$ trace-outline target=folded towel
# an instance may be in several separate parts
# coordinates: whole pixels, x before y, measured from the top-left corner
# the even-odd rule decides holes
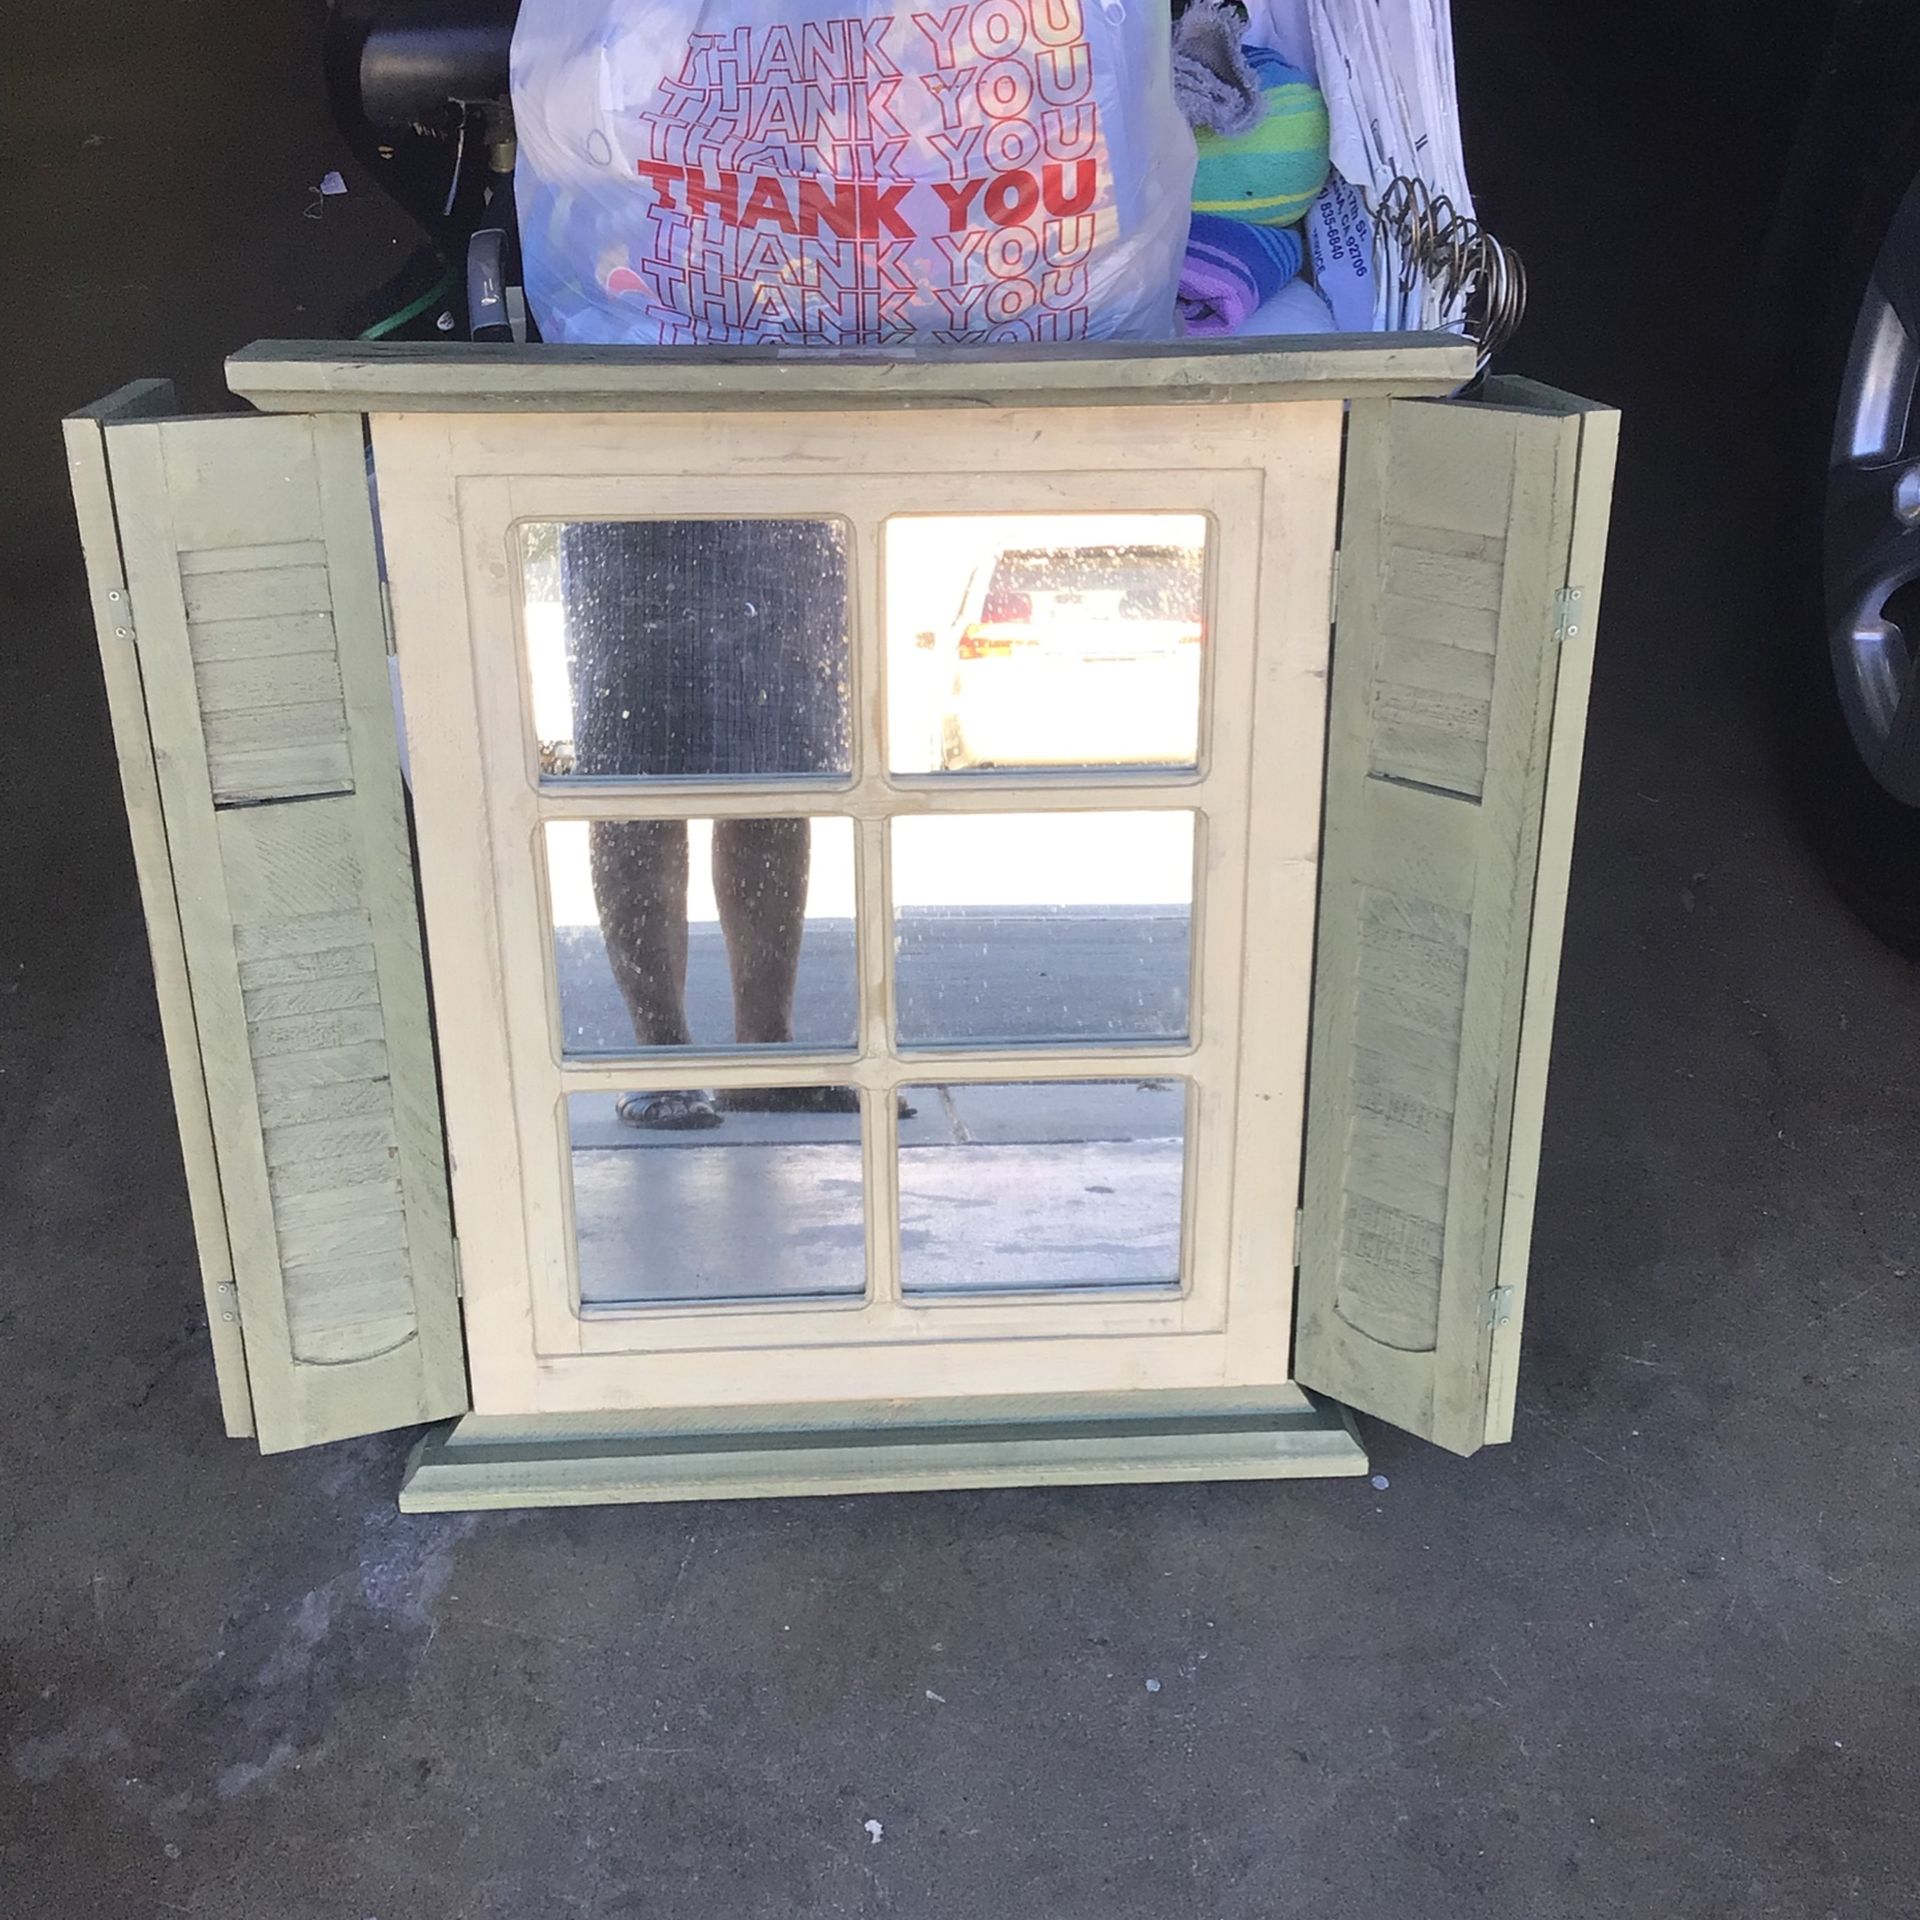
[[[1338,330],[1328,302],[1315,286],[1302,276],[1289,282],[1259,308],[1236,332],[1236,337],[1247,338],[1308,335]]]
[[[1304,252],[1300,236],[1291,229],[1195,213],[1177,289],[1179,308],[1188,334],[1215,335],[1231,333],[1299,272]]]
[[[1192,201],[1197,211],[1253,222],[1288,224],[1301,218],[1325,184],[1328,172],[1330,129],[1326,103],[1320,91],[1270,49],[1249,45],[1240,50],[1263,90],[1264,115],[1251,130],[1231,135],[1198,129],[1195,136],[1199,156]]]
[[[1192,0],[1174,21],[1172,50],[1173,81],[1176,101],[1189,124],[1222,135],[1246,134],[1260,125],[1266,110],[1261,83],[1241,46],[1248,22],[1245,12],[1220,0]]]

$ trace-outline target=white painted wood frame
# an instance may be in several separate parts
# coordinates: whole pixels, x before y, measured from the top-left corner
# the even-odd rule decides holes
[[[1331,592],[1342,425],[1338,399],[1255,406],[786,414],[375,414],[372,425],[409,733],[430,961],[442,1064],[475,1410],[497,1415],[1010,1393],[1283,1387],[1290,1377],[1293,1237],[1301,1158]],[[855,762],[849,781],[539,784],[512,529],[526,519],[759,515],[841,517],[852,529]],[[908,777],[886,772],[881,525],[890,514],[1143,511],[1209,515],[1210,657],[1197,769]],[[616,1064],[559,1059],[541,847],[548,820],[845,815],[855,819],[862,1021],[854,1053],[673,1051]],[[893,942],[883,856],[887,820],[903,814],[1190,809],[1198,813],[1190,1045],[896,1050],[888,1030]],[[571,1091],[823,1082],[863,1090],[869,1284],[865,1299],[580,1313],[572,1268],[567,1176],[556,1116]],[[1190,1082],[1181,1289],[903,1301],[897,1282],[895,1087],[920,1081],[1136,1078],[1154,1075]]]

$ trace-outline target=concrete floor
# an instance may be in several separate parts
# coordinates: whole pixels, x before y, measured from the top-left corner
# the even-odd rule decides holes
[[[729,1126],[679,1137],[681,1148],[575,1145],[570,1166],[577,1279],[583,1307],[621,1308],[640,1303],[862,1296],[868,1284],[858,1116],[837,1116],[838,1139],[821,1139],[821,1117],[757,1116],[762,1133],[812,1135],[798,1140],[746,1140]],[[1036,1292],[1054,1288],[1178,1290],[1185,1155],[1176,1132],[1156,1139],[1055,1139],[1003,1145],[961,1137],[936,1145],[904,1145],[899,1157],[901,1285],[910,1297]],[[959,1132],[955,1089],[934,1088],[910,1127],[952,1111]],[[1121,1084],[1108,1089],[1109,1105],[1136,1100],[1142,1089]],[[998,1088],[1003,1100],[1034,1088]]]
[[[1462,66],[1482,187],[1534,264],[1536,311],[1515,363],[1629,407],[1515,1446],[1464,1463],[1378,1429],[1368,1435],[1386,1482],[931,1497],[402,1521],[393,1508],[403,1437],[268,1460],[220,1438],[145,960],[60,476],[56,415],[134,374],[167,372],[207,403],[226,346],[326,327],[337,295],[376,278],[395,226],[362,191],[306,217],[309,185],[340,158],[319,106],[310,8],[181,5],[23,8],[7,34],[9,364],[3,534],[7,824],[0,1039],[0,1911],[48,1920],[191,1913],[197,1920],[858,1915],[1134,1920],[1333,1913],[1365,1920],[1911,1916],[1920,1879],[1915,1219],[1920,979],[1846,920],[1799,849],[1774,792],[1750,672],[1778,619],[1756,414],[1731,379],[1728,349],[1764,200],[1752,131],[1666,55],[1657,12],[1462,7]]]
[[[899,914],[896,936],[896,1030],[907,1046],[957,1042],[1158,1041],[1186,1036],[1190,931],[1186,909],[1128,907],[1043,909],[974,908]],[[599,926],[560,926],[555,939],[558,998],[564,1045],[574,1055],[623,1054],[633,1048],[633,1023],[622,1001]],[[851,1047],[858,1022],[854,920],[810,918],[803,927],[792,1035],[796,1045],[824,1050]],[[735,1041],[731,984],[725,946],[718,923],[690,924],[685,1009],[695,1045],[726,1047]]]

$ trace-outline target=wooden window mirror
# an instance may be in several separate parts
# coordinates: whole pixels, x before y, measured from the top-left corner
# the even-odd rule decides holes
[[[767,1493],[1364,1472],[1355,1407],[1464,1453],[1510,1433],[1533,1191],[1616,417],[1528,382],[1495,379],[1464,400],[1474,350],[1444,335],[1325,342],[900,355],[260,344],[229,363],[253,414],[182,420],[164,383],[140,382],[67,426],[228,1427],[273,1451],[427,1421],[401,1499],[413,1509]],[[768,637],[727,657],[706,733],[629,672],[695,602]],[[621,1103],[686,1121],[665,1130],[625,1124]]]

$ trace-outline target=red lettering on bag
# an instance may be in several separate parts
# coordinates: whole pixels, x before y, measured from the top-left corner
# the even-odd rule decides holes
[[[984,287],[977,286],[970,288],[934,288],[934,295],[957,330],[969,328],[974,314],[985,294]]]
[[[852,22],[858,34],[862,60],[857,78],[873,74],[899,77],[900,69],[884,46],[895,23],[894,15],[889,15]]]
[[[875,283],[897,294],[912,295],[918,290],[918,283],[907,259],[908,247],[902,243],[874,244],[864,251],[870,253]]]
[[[882,135],[897,135],[905,142],[911,139],[910,129],[897,117],[893,104],[902,82],[898,77],[875,81],[865,91],[865,104],[867,115],[867,130]]]
[[[952,70],[958,63],[954,42],[967,9],[964,3],[957,5],[942,14],[916,13],[911,18],[926,40],[933,55],[935,67],[941,70]]]
[[[965,226],[967,208],[984,183],[978,179],[967,179],[954,184],[940,182],[930,182],[933,191],[947,208],[949,216],[949,232],[958,232]]]
[[[724,169],[718,173],[717,184],[709,184],[704,168],[699,174],[686,174],[685,181],[688,215],[696,217],[712,211],[725,226],[738,224],[738,203],[739,175]]]
[[[1023,47],[1027,37],[1027,21],[1023,12],[1009,0],[980,0],[972,9],[969,21],[969,35],[976,53],[984,59],[1011,54]]]
[[[853,288],[878,289],[894,295],[913,295],[919,286],[908,263],[908,244],[899,241],[881,242],[864,239],[848,243],[827,240],[809,252],[819,267],[821,284],[844,290]]]
[[[1041,143],[1031,122],[1024,119],[996,121],[988,130],[984,145],[985,156],[996,172],[1008,172],[1027,167],[1037,155]]]
[[[750,29],[743,24],[726,35],[712,33],[691,35],[689,61],[683,69],[683,78],[705,85],[736,87],[746,81],[750,50]]]
[[[1034,237],[1032,227],[1004,227],[987,237],[987,270],[998,280],[1017,280],[1033,270],[1041,258],[1041,242]]]
[[[669,211],[680,211],[679,206],[673,196],[673,186],[685,178],[685,170],[678,166],[642,160],[636,163],[636,171],[652,183],[659,197],[659,207]]]
[[[774,233],[753,233],[745,238],[739,262],[739,272],[746,277],[771,277],[782,280],[799,278],[794,272],[795,257]]]
[[[1046,151],[1050,157],[1063,160],[1091,155],[1096,147],[1098,120],[1097,109],[1088,103],[1065,109],[1050,110],[1041,116]]]
[[[982,108],[991,117],[1000,120],[1014,119],[1024,115],[1033,98],[1033,80],[1027,68],[1015,59],[1001,58],[992,61],[978,71],[975,91]]]
[[[764,223],[772,224],[785,234],[796,234],[797,226],[788,205],[786,194],[779,176],[767,174],[756,179],[740,212],[739,223],[742,228],[751,229]]]
[[[986,292],[985,307],[988,320],[995,323],[1003,323],[1016,319],[1037,304],[1038,290],[1030,279],[1018,278],[996,281]]]
[[[750,126],[750,136],[755,142],[765,143],[800,144],[804,138],[796,88],[782,84],[766,86],[754,103]]]
[[[860,230],[859,188],[856,182],[833,182],[833,193],[829,197],[826,181],[806,176],[799,181],[797,201],[799,234],[806,237],[818,236],[823,222],[834,234],[853,238]]]
[[[801,97],[803,141],[821,152],[829,143],[852,137],[852,115],[849,97],[850,89],[845,86],[824,87],[809,83],[803,90]]]
[[[842,19],[803,25],[801,31],[802,56],[804,76],[811,83],[823,79],[843,82],[851,78],[848,51],[847,22]]]
[[[1090,258],[1096,235],[1096,221],[1083,213],[1070,222],[1050,221],[1043,226],[1042,234],[1044,257],[1051,265],[1066,266],[1086,261]]]
[[[1039,260],[1039,241],[1028,227],[1021,226],[999,229],[988,238],[984,253],[989,272],[1000,280],[1020,278],[1029,274]]]
[[[887,339],[926,336],[976,340],[1086,337],[1090,327],[1088,261],[1107,222],[1108,171],[1085,0],[914,0],[903,10],[848,6],[842,18],[786,23],[779,7],[762,9],[751,25],[689,36],[683,68],[632,114],[627,162],[650,191],[637,205],[626,266],[601,269],[603,287],[660,338]],[[902,63],[915,83],[903,94]],[[896,31],[908,51],[890,52]]]
[[[922,76],[922,85],[938,104],[942,128],[951,133],[959,128],[966,102],[972,91],[975,79],[974,69],[969,68],[950,75],[934,72]]]
[[[965,176],[972,160],[981,143],[981,130],[975,126],[954,134],[936,132],[929,135],[929,142],[949,165],[949,179],[957,180]]]
[[[899,159],[911,143],[907,139],[877,143],[853,140],[833,143],[824,157],[829,171],[838,177],[871,183],[888,179],[897,175]]]
[[[864,181],[859,183],[860,236],[871,239],[884,231],[912,239],[915,230],[898,207],[913,185],[910,181],[887,186]]]
[[[762,282],[755,286],[745,320],[747,326],[771,327],[779,334],[790,335],[798,329],[799,323],[785,295],[777,283]]]
[[[1070,190],[1065,183],[1065,169],[1057,164],[1049,164],[1042,168],[1042,193],[1047,212],[1057,218],[1083,213],[1093,207],[1098,185],[1097,170],[1091,160],[1076,160],[1074,164],[1074,184]]]
[[[1058,310],[1067,308],[1085,297],[1088,289],[1088,274],[1085,266],[1076,266],[1065,269],[1050,271],[1041,277],[1041,298],[1045,307]]]
[[[1092,92],[1092,75],[1089,48],[1082,42],[1061,48],[1044,50],[1035,57],[1035,75],[1042,100],[1053,106],[1069,105],[1088,99]]]
[[[776,78],[796,82],[801,77],[796,65],[791,28],[776,23],[767,29],[762,49],[754,64],[753,72],[756,82]]]
[[[947,260],[949,271],[949,282],[954,285],[977,282],[980,276],[969,271],[969,264],[979,252],[984,242],[984,235],[977,229],[966,229],[956,234],[935,236],[935,244]]]
[[[1084,29],[1084,17],[1079,0],[1029,0],[1029,12],[1035,37],[1045,46],[1060,46],[1082,39]]]
[[[996,225],[1008,226],[1027,220],[1039,203],[1039,186],[1032,173],[1020,171],[998,175],[988,186],[982,200],[982,209]]]

